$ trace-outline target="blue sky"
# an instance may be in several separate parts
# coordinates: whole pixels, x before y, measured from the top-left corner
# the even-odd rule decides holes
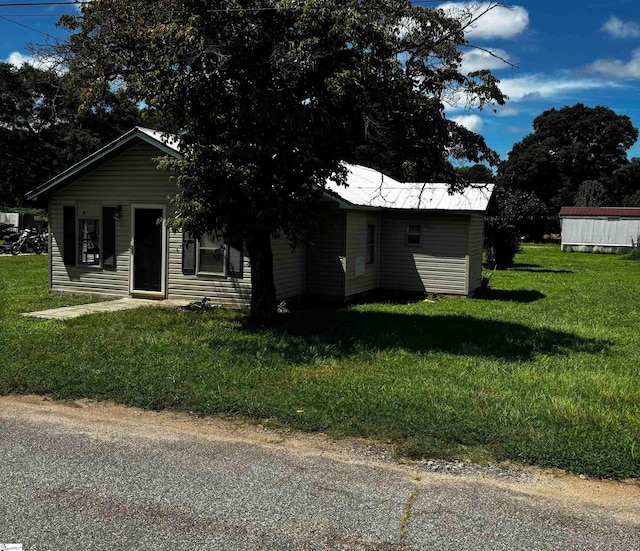
[[[467,36],[473,45],[493,51],[514,64],[515,68],[485,54],[479,49],[472,49],[465,55],[464,64],[465,69],[490,68],[501,81],[501,88],[510,98],[506,105],[495,113],[491,110],[481,111],[448,106],[447,115],[484,136],[488,144],[504,158],[515,143],[531,132],[533,119],[547,109],[583,103],[589,106],[604,105],[619,113],[628,115],[636,127],[640,129],[640,7],[637,0],[537,0],[513,3],[509,9],[498,7],[485,14]],[[17,64],[25,62],[29,55],[27,43],[41,43],[47,39],[42,33],[61,36],[54,26],[59,14],[76,12],[76,6],[1,6],[10,2],[0,0],[0,59]],[[457,11],[461,5],[451,2],[439,4],[426,0],[420,2]],[[640,156],[640,145],[636,144],[629,152],[629,156]],[[474,2],[481,10],[487,3]],[[36,0],[24,0],[35,5]]]

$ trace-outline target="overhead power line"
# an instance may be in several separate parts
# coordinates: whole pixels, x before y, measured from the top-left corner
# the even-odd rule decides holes
[[[30,7],[47,6],[70,5],[77,5],[85,3],[81,0],[61,0],[59,1],[49,1],[27,2],[0,2],[0,7]],[[245,10],[249,11],[277,9],[273,7],[249,7],[247,8],[238,8],[214,9],[209,11],[240,11]],[[417,0],[412,3],[417,5],[426,4],[434,4],[441,3],[443,0]]]
[[[47,1],[31,2],[0,2],[0,7],[29,7],[36,6],[34,7],[43,6],[70,5],[74,5],[84,3],[79,0],[62,0],[60,1],[53,1],[45,2]]]
[[[30,26],[24,24],[4,16],[0,15],[0,19],[4,20],[8,22],[19,26],[42,35],[48,38],[55,39],[57,38],[50,34]]]

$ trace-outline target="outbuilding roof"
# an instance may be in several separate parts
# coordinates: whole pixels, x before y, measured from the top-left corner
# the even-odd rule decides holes
[[[634,217],[632,218],[640,217],[640,208],[632,207],[562,207],[560,211],[560,217],[567,217],[580,216],[585,217]]]
[[[493,190],[493,184],[473,184],[462,192],[450,193],[448,185],[443,183],[402,183],[374,169],[359,165],[345,164],[348,170],[347,187],[341,186],[332,181],[326,182],[326,195],[330,198],[338,201],[346,208],[393,209],[474,212],[485,212]],[[142,127],[134,127],[133,129],[101,149],[27,194],[27,200],[34,200],[52,193],[70,183],[95,168],[100,164],[114,157],[137,142],[143,141],[174,157],[180,158],[179,141],[177,137]]]

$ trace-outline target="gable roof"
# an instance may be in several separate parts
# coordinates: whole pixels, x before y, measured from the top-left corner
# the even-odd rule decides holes
[[[402,183],[373,169],[359,165],[345,164],[349,171],[347,179],[348,187],[338,186],[335,182],[327,180],[325,195],[331,199],[339,202],[343,208],[392,209],[472,212],[485,212],[493,190],[493,184],[481,184],[473,185],[460,192],[450,194],[446,183]],[[34,200],[51,194],[116,156],[137,143],[144,142],[156,147],[162,152],[176,158],[182,158],[179,148],[179,141],[177,137],[142,127],[134,127],[133,129],[42,185],[27,194],[27,200]]]
[[[563,217],[576,216],[599,217],[631,217],[636,218],[640,217],[640,208],[632,207],[562,207],[560,211],[560,216]]]
[[[94,169],[99,165],[111,159],[137,143],[145,142],[157,148],[164,153],[177,158],[181,158],[176,137],[158,132],[147,128],[135,127],[133,129],[53,178],[25,195],[28,200],[35,200],[42,196],[49,195],[54,192]]]

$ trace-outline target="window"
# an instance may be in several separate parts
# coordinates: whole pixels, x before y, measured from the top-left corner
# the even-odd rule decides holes
[[[410,223],[407,227],[407,244],[412,245],[420,245],[421,241],[421,226],[418,224],[414,225]]]
[[[365,260],[366,264],[374,264],[375,240],[375,226],[368,223],[366,231],[366,249]]]
[[[205,235],[200,238],[198,254],[198,273],[215,274],[224,275],[225,271],[225,246],[222,241],[209,235]]]
[[[100,260],[99,219],[89,218],[82,218],[78,220],[79,258],[79,264],[88,265],[100,265]]]
[[[198,244],[197,265],[197,273],[207,275],[219,275],[231,277],[243,277],[243,257],[242,246],[229,243],[225,244],[221,239],[211,237],[209,234],[201,237]],[[183,266],[185,261],[183,257]]]

